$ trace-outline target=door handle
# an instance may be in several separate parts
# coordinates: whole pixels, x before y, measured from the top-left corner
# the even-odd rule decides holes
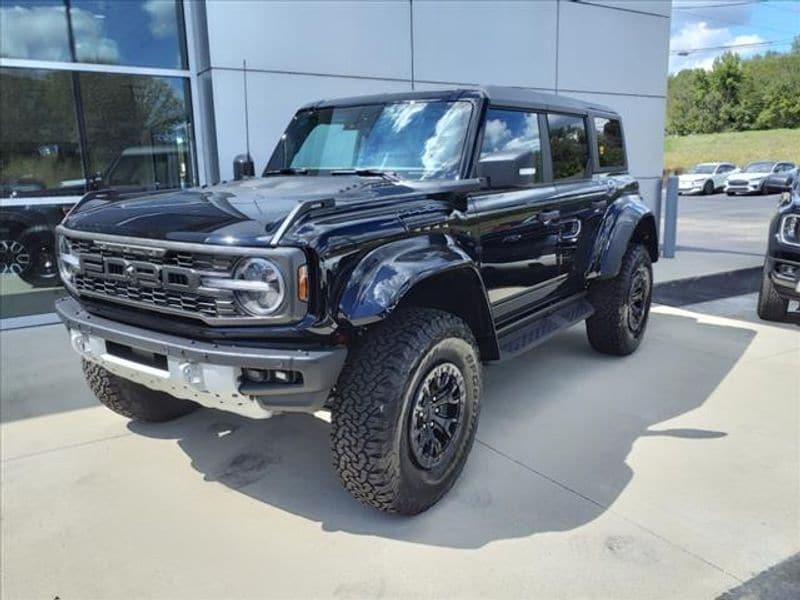
[[[554,210],[552,211],[546,211],[540,212],[538,216],[539,220],[545,224],[552,222],[560,216],[560,210]]]
[[[591,202],[591,207],[596,210],[604,210],[607,206],[608,204],[606,200],[599,200]]]

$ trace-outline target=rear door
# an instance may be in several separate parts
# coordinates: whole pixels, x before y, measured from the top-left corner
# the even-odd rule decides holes
[[[555,198],[560,220],[557,238],[557,253],[561,280],[556,295],[564,298],[583,289],[584,274],[592,251],[592,246],[602,217],[616,189],[611,173],[625,169],[624,151],[619,120],[588,118],[582,115],[549,113],[547,117],[550,154],[552,158],[552,170]]]

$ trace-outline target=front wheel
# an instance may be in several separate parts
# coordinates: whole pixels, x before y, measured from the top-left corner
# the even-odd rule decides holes
[[[788,307],[788,301],[784,299],[776,292],[775,287],[770,278],[766,264],[762,276],[762,283],[759,292],[757,308],[757,312],[759,317],[764,320],[778,322],[783,322],[786,318]]]
[[[481,388],[481,364],[475,340],[467,323],[451,314],[433,309],[410,308],[401,310],[370,330],[354,346],[339,380],[332,412],[331,444],[334,466],[344,487],[359,501],[380,510],[408,515],[418,514],[435,504],[452,486],[462,470],[474,440],[478,419]]]
[[[710,195],[714,193],[715,189],[715,188],[714,184],[712,180],[708,180],[705,184],[703,190],[704,195]]]
[[[603,353],[622,356],[630,354],[637,349],[643,338],[647,326],[652,295],[652,267],[649,253],[642,244],[633,243],[628,248],[623,258],[620,270],[615,279],[595,281],[589,289],[589,300],[595,309],[593,314],[586,322],[587,335],[591,346],[596,350]]]

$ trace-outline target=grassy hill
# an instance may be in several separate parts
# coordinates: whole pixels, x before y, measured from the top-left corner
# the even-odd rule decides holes
[[[665,168],[666,172],[684,171],[696,163],[724,161],[731,162],[741,166],[750,161],[762,159],[790,160],[800,164],[800,129],[775,129],[769,130],[719,133],[715,134],[698,134],[683,136],[667,136],[665,140]]]

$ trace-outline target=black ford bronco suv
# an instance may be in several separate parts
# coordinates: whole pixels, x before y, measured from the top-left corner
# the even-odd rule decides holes
[[[613,109],[515,88],[489,88],[395,94],[316,102],[297,111],[262,175],[210,187],[129,199],[111,193],[87,195],[58,229],[59,270],[71,295],[56,306],[80,355],[88,384],[103,404],[127,417],[155,422],[175,418],[201,405],[259,418],[281,411],[331,410],[331,448],[334,466],[345,488],[360,501],[383,510],[415,515],[437,502],[455,482],[474,440],[480,407],[482,363],[517,356],[558,331],[585,319],[589,342],[599,352],[627,356],[639,346],[647,326],[652,286],[651,262],[658,257],[655,219],[638,194],[638,183],[628,175],[622,123]]]
[[[800,323],[800,312],[789,311],[790,302],[800,302],[800,178],[793,182],[789,191],[783,193],[777,210],[770,223],[767,250],[762,276],[762,283],[759,293],[757,309],[760,318],[770,321]]]

